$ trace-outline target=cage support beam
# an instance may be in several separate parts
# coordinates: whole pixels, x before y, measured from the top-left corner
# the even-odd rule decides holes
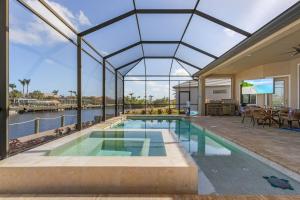
[[[198,52],[199,53],[203,54],[210,57],[214,59],[217,59],[218,57],[210,53],[198,48],[194,46],[181,41],[140,41],[126,47],[116,51],[104,57],[107,59],[111,57],[115,56],[123,52],[135,47],[139,45],[146,44],[176,44],[180,45],[181,44]]]
[[[115,117],[119,116],[118,115],[118,72],[119,71],[115,70]]]
[[[119,70],[123,68],[127,67],[127,66],[139,61],[143,60],[144,59],[175,59],[190,66],[199,70],[201,70],[201,68],[194,65],[184,60],[180,59],[176,57],[170,56],[144,56],[146,57],[141,57],[128,63],[121,66],[115,69],[118,70]],[[134,68],[133,66],[132,70]]]
[[[238,33],[247,36],[245,37],[250,37],[251,35],[250,33],[223,21],[207,14],[195,9],[135,9],[116,17],[104,22],[99,24],[80,33],[79,34],[80,36],[84,36],[89,34],[106,27],[114,23],[122,20],[133,15],[140,14],[193,14],[193,13],[200,17],[205,18],[205,19],[229,29]]]
[[[82,40],[80,36],[78,36],[77,39],[77,129],[80,130],[82,129],[82,112],[81,114],[82,108],[82,61],[81,46]]]
[[[106,85],[105,87],[106,83],[106,61],[104,57],[103,59],[102,74],[102,121],[105,121],[106,119]]]
[[[9,83],[9,46],[9,0],[1,0],[0,5],[0,39],[1,43],[0,48],[0,92],[0,147],[0,159],[5,159],[7,156],[9,148],[8,141],[8,124],[9,110],[8,99],[9,93],[8,89]]]

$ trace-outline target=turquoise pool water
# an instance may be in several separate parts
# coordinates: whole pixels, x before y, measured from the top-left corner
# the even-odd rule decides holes
[[[177,138],[199,166],[199,193],[206,194],[258,194],[279,195],[300,194],[300,183],[277,170],[265,164],[257,159],[242,151],[238,148],[226,142],[221,138],[209,133],[202,129],[195,126],[187,120],[181,119],[171,119],[166,118],[154,119],[141,118],[137,119],[129,119],[113,127],[114,128],[123,130],[138,129],[168,129],[176,134]],[[263,176],[275,176],[281,179],[288,180],[294,189],[295,190],[285,190],[278,188],[272,187]]]
[[[87,135],[78,138],[49,152],[48,156],[166,156],[165,149],[161,132],[159,131],[121,131],[106,130],[108,131],[94,131]]]

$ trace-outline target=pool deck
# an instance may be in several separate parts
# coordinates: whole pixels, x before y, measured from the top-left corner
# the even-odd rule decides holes
[[[258,126],[253,127],[250,123],[250,120],[245,120],[245,123],[241,123],[241,117],[220,117],[203,116],[199,117],[195,117],[189,118],[192,122],[204,128],[213,132],[218,135],[223,137],[247,149],[284,167],[296,173],[300,174],[300,132],[291,131],[289,130],[279,129],[278,127]]]

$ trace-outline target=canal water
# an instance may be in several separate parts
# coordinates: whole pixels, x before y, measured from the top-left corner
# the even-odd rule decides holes
[[[61,124],[61,120],[60,116],[65,114],[64,124],[66,125],[77,124],[76,118],[77,110],[64,110],[66,111],[54,112],[37,112],[33,113],[15,114],[9,116],[9,139],[12,139],[32,134],[34,133],[35,124],[34,120],[37,118],[40,118],[40,132],[51,130],[58,128]],[[96,109],[90,109],[82,110],[82,122],[93,121],[95,116],[102,116],[102,110],[98,108]],[[114,108],[107,108],[105,112],[109,115],[114,115]],[[22,123],[26,121],[28,123]]]

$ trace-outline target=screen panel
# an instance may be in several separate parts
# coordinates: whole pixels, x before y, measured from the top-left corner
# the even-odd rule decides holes
[[[125,67],[120,69],[121,70],[117,70],[124,76],[125,75],[135,67],[140,61],[138,61]]]
[[[163,111],[169,108],[169,81],[148,81],[146,82],[147,94],[147,112],[151,114],[157,113],[159,108],[162,112]]]
[[[242,29],[251,33],[255,32],[257,30],[283,12],[287,9],[294,4],[298,2],[298,0],[286,0],[282,1],[264,0],[253,0],[249,1],[231,0],[222,1],[218,0],[201,0],[197,8],[198,10],[208,14],[226,22]]]
[[[132,0],[100,0],[102,1],[96,0],[90,0],[86,1],[78,0],[54,0],[50,1],[46,1],[51,5],[51,7],[63,16],[65,20],[72,21],[73,23],[79,31],[83,31],[106,21],[116,17],[130,11],[134,9],[133,5]],[[39,1],[34,1],[37,2]]]
[[[187,64],[177,60],[178,63],[191,74],[193,74],[199,71],[199,69],[193,67]]]
[[[192,74],[182,66],[174,59],[173,62],[171,71],[170,75],[173,76],[189,76]]]
[[[138,45],[114,56],[109,58],[108,59],[109,62],[116,68],[131,62],[135,60],[143,57],[143,53],[141,45]]]
[[[126,47],[139,41],[140,40],[137,25],[135,16],[130,16],[125,19],[121,20],[95,32],[84,37],[93,44],[101,54],[105,56],[110,54],[116,51]]]
[[[145,52],[145,56],[174,56],[176,49],[178,45],[179,44],[143,44],[144,52]]]
[[[175,41],[179,41],[181,39],[182,35],[190,17],[190,14],[138,14],[140,27],[141,29],[142,40],[147,40],[166,41],[171,40]]]
[[[169,75],[172,61],[172,59],[146,59],[146,75]]]
[[[42,112],[31,112],[25,115],[16,113],[14,109],[13,115],[10,113],[8,120],[8,139],[15,139],[27,135],[35,134],[35,119],[39,117],[40,126],[37,132],[52,131],[61,127],[62,114],[65,116],[64,121],[65,125],[70,125],[74,131],[77,120],[76,114],[77,100],[74,93],[70,94],[69,91],[77,92],[77,82],[76,78],[77,70],[77,49],[75,45],[67,40],[52,28],[35,16],[35,15],[15,1],[9,1],[10,10],[9,15],[9,82],[10,88],[8,97],[11,110],[12,107],[31,109],[38,109],[47,106],[53,106],[70,108],[70,110]]]
[[[105,87],[106,93],[105,99],[106,98],[105,112],[106,116],[107,119],[111,118],[115,116],[115,97],[116,99],[115,92],[115,74],[110,71],[111,70],[106,69],[106,83]]]
[[[145,75],[146,72],[145,69],[146,71],[145,67],[144,60],[141,60],[133,69],[132,68],[128,74],[129,75]]]
[[[230,30],[224,27],[209,21],[205,19],[198,16],[194,15],[183,39],[183,41],[207,52],[212,54],[216,56],[220,56],[240,42],[247,37],[240,34]]]
[[[83,107],[88,108],[83,110],[82,111],[82,122],[90,122],[92,123],[101,122],[98,120],[102,118],[102,111],[101,106],[103,105],[102,98],[102,65],[97,62],[88,55],[86,53],[82,52],[82,101]]]
[[[146,0],[135,0],[137,9],[194,9],[194,8],[196,4],[196,0],[150,0],[152,1]]]
[[[125,84],[124,89],[125,95],[124,93],[125,99],[125,113],[132,112],[130,113],[141,114],[145,107],[145,88],[146,84],[145,81],[125,81],[124,84]]]
[[[28,0],[23,1],[32,9],[48,21],[55,27],[57,28],[70,38],[75,42],[77,42],[77,37],[75,33],[74,33],[50,11],[41,3],[38,1]],[[77,29],[76,22],[71,16],[70,18],[71,13],[68,12],[68,8],[64,7],[59,6],[61,5],[56,3],[47,1],[49,2],[47,3],[52,6],[51,7],[55,8],[61,7],[59,13],[59,14],[64,17],[69,24],[70,25],[75,29]],[[35,30],[36,31],[48,31],[45,29],[53,29],[47,25],[39,19],[36,18],[37,22],[39,22],[39,24],[31,24],[30,28]],[[12,4],[12,1],[10,1],[10,4]]]
[[[206,66],[208,64],[214,60],[214,59],[206,55],[196,51],[183,45],[180,45],[176,54],[176,57],[192,64],[200,68],[202,68]]]

